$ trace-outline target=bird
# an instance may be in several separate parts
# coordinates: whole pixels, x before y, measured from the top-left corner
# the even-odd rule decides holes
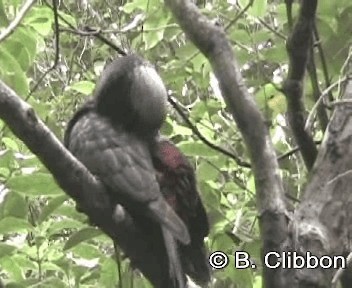
[[[170,141],[160,136],[160,129],[165,120],[167,111],[166,105],[167,91],[161,78],[150,63],[134,53],[114,60],[104,69],[95,89],[93,97],[87,100],[76,112],[68,123],[64,137],[64,144],[73,155],[94,175],[103,183],[112,202],[123,206],[133,218],[136,224],[146,237],[146,241],[158,260],[154,263],[160,271],[160,280],[157,287],[182,288],[187,286],[186,273],[200,283],[208,282],[210,278],[209,268],[206,264],[205,248],[203,241],[209,231],[206,213],[196,189],[194,171],[185,157]],[[197,257],[202,259],[201,265],[195,261]],[[139,270],[138,263],[131,263]]]
[[[211,280],[210,267],[208,261],[207,252],[203,239],[209,235],[209,224],[206,212],[197,189],[195,173],[192,166],[184,154],[168,139],[164,136],[158,136],[156,140],[153,153],[153,161],[157,174],[158,182],[163,195],[168,203],[187,226],[191,239],[190,243],[186,244],[179,243],[179,251],[182,265],[184,272],[192,278],[195,282],[203,287]]]

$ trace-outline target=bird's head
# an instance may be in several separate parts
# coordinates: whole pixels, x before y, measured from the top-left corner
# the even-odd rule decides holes
[[[161,78],[150,63],[137,55],[132,54],[117,59],[112,62],[105,68],[97,85],[95,92],[97,107],[99,113],[111,119],[114,123],[125,126],[126,128],[136,132],[149,133],[155,133],[161,126],[166,116],[166,102],[167,92]]]

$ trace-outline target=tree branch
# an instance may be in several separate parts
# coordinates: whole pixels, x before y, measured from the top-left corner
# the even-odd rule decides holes
[[[297,253],[304,255],[308,251],[317,256],[327,255],[331,256],[338,255],[347,256],[351,251],[350,247],[352,231],[352,216],[351,212],[352,202],[351,186],[352,180],[352,143],[352,105],[338,105],[328,126],[313,169],[310,174],[310,180],[294,216],[292,235],[296,235],[291,239],[295,244]],[[288,281],[294,281],[295,285],[290,287],[308,287],[312,288],[331,287],[331,283],[335,269],[323,269],[318,267],[317,269],[290,269],[286,271]],[[352,99],[352,79],[347,77],[343,99],[347,101]],[[350,282],[344,287],[350,287]]]
[[[161,287],[160,268],[160,264],[157,258],[150,249],[147,241],[142,233],[137,228],[129,214],[119,205],[113,207],[102,183],[100,182],[76,159],[72,155],[36,115],[32,107],[17,96],[13,91],[0,80],[0,117],[4,120],[15,135],[24,142],[27,146],[41,161],[52,174],[57,182],[63,190],[77,202],[84,213],[87,214],[91,222],[95,224],[100,228],[108,235],[117,242],[126,255],[130,258],[133,265],[139,268],[146,277],[157,287]]]
[[[312,137],[310,133],[304,129],[306,117],[306,112],[303,100],[303,93],[305,72],[310,55],[310,51],[312,46],[313,29],[315,20],[315,16],[317,4],[317,0],[302,0],[298,19],[287,42],[287,51],[290,59],[288,75],[283,85],[283,90],[286,96],[288,111],[287,111],[289,123],[296,141],[299,147],[306,166],[309,170],[313,167],[317,154],[317,150]]]
[[[287,235],[287,221],[282,182],[278,175],[278,165],[273,147],[265,121],[243,81],[238,64],[233,54],[232,48],[222,29],[212,24],[197,8],[191,1],[181,0],[165,0],[182,29],[197,47],[208,59],[218,80],[221,91],[226,103],[232,114],[245,141],[251,160],[256,183],[257,197],[257,207],[260,217],[260,225],[263,242],[264,253],[271,251],[280,251],[282,243]],[[283,287],[276,276],[281,269],[264,269],[265,286],[270,288]]]

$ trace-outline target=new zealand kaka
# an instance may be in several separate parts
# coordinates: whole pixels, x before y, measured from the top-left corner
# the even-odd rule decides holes
[[[103,182],[112,202],[121,204],[133,218],[137,226],[146,236],[146,240],[158,261],[152,263],[158,263],[162,280],[157,287],[181,288],[186,286],[185,272],[201,283],[209,280],[209,270],[204,250],[203,239],[208,233],[208,225],[206,216],[195,187],[194,174],[188,163],[176,147],[157,135],[166,115],[166,89],[160,77],[149,63],[136,55],[128,55],[113,61],[103,72],[95,90],[93,98],[89,100],[78,110],[70,121],[65,133],[65,145],[90,171]],[[192,257],[202,258],[202,265]],[[182,162],[173,163],[182,157]],[[168,154],[169,149],[174,153]],[[177,185],[171,186],[176,181]],[[136,263],[131,263],[138,267]]]
[[[204,239],[209,233],[209,226],[207,216],[196,186],[196,181],[194,171],[191,165],[187,159],[173,143],[164,137],[157,137],[152,154],[154,165],[157,172],[157,177],[161,191],[166,200],[187,226],[191,239],[190,243],[186,245],[179,243],[179,251],[182,265],[184,272],[190,276],[195,282],[203,287],[206,283],[210,281],[210,268],[208,262],[207,252],[204,243]]]

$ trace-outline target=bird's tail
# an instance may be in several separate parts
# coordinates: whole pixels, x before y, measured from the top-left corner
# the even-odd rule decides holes
[[[197,243],[191,242],[191,244],[185,246],[181,244],[180,250],[180,254],[182,258],[182,265],[184,272],[191,277],[193,281],[202,287],[207,287],[207,283],[211,280],[211,271],[210,266],[208,260],[208,254],[206,249],[203,243]]]
[[[164,198],[161,197],[153,201],[148,204],[149,211],[149,215],[153,218],[159,223],[160,223],[171,232],[170,236],[173,236],[183,244],[186,245],[190,243],[190,237],[187,228],[182,220],[178,216],[174,210],[168,205]]]
[[[168,257],[169,269],[170,280],[171,284],[170,288],[186,288],[186,282],[187,284],[186,276],[182,268],[182,267],[179,254],[177,241],[176,241],[174,237],[168,229],[163,227],[162,230],[163,237],[164,239],[166,252]]]

